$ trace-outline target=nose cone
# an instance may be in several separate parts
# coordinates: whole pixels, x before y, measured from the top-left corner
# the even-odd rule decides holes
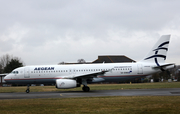
[[[9,77],[11,76],[7,75],[4,77],[4,81],[8,82],[6,81],[9,79],[11,78]]]
[[[4,79],[5,82],[7,80],[7,76],[5,76]]]

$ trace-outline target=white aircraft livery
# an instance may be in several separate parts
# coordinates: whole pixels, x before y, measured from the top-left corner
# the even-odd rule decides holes
[[[145,58],[138,62],[134,63],[111,63],[91,64],[87,64],[65,65],[51,65],[31,66],[27,66],[14,69],[11,73],[6,76],[5,76],[4,80],[8,83],[13,84],[27,84],[27,88],[26,93],[27,93],[31,92],[29,88],[30,84],[55,84],[57,89],[64,89],[80,87],[82,85],[83,85],[82,90],[86,92],[90,91],[90,89],[87,85],[88,83],[105,82],[114,82],[128,80],[132,80],[132,79],[144,77],[148,75],[169,69],[174,67],[176,65],[172,64],[165,63],[170,37],[170,35],[163,35],[157,42],[147,55]]]

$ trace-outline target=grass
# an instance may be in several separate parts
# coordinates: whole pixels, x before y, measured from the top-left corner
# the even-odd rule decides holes
[[[127,89],[146,89],[163,88],[179,88],[180,86],[180,82],[170,82],[172,83],[165,82],[161,83],[163,82],[159,82],[157,83],[142,83],[126,84],[91,84],[87,85],[89,86],[91,90],[110,90]],[[82,88],[81,87],[70,89],[56,89],[55,86],[31,86],[30,89],[31,92],[37,92],[54,91],[82,91]],[[25,91],[27,87],[25,86],[21,86],[17,87],[0,87],[0,93],[9,92],[25,92]]]
[[[123,114],[127,114],[131,113],[136,114],[142,114],[147,113],[145,114],[160,113],[167,114],[172,113],[176,114],[180,113],[180,96],[118,96],[116,97],[102,97],[68,98],[59,98],[37,99],[22,99],[0,100],[0,114],[33,114],[35,113],[42,114],[46,113],[51,114],[59,114],[59,113],[63,114],[67,114],[71,113],[76,114],[85,114],[83,113],[92,114],[96,113],[99,114],[115,114],[119,113]],[[173,82],[171,83],[165,82],[163,83],[153,83],[119,84],[90,84],[89,87],[93,90],[100,90],[121,89],[140,89],[163,88],[179,88],[180,86],[180,82]],[[81,90],[81,88],[69,89],[57,89],[53,86],[32,86],[31,88],[30,86],[31,92],[54,91],[77,91]],[[24,86],[20,87],[0,87],[0,92],[25,92],[26,88],[27,87]]]
[[[0,113],[3,114],[31,114],[35,113],[42,114],[46,113],[49,114],[60,114],[58,113],[66,114],[70,113],[77,114],[87,113],[88,114],[95,114],[93,113],[100,114],[118,114],[116,113],[127,114],[131,113],[136,114],[142,114],[147,113],[145,114],[160,113],[166,114],[173,113],[180,113],[179,106],[180,108],[180,96],[133,96],[129,97],[123,96],[119,96],[117,97],[105,97],[73,98],[68,98],[60,99],[62,98],[50,99],[31,99],[9,100],[0,100]]]

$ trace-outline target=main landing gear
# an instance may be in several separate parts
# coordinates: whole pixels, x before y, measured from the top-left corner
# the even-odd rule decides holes
[[[27,86],[26,93],[29,93],[30,92],[29,85],[30,87],[29,83]]]
[[[90,90],[90,88],[89,87],[84,85],[82,88],[83,91],[85,92],[89,92]]]
[[[83,91],[85,92],[89,92],[90,90],[90,89],[87,85],[87,79],[82,79],[82,85],[84,85],[82,88]]]

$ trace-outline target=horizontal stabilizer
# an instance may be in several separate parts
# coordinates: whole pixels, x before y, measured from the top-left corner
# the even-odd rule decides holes
[[[163,72],[167,67],[170,68],[174,68],[175,66],[175,64],[171,63],[173,64],[167,64],[159,66],[153,67],[155,69],[161,69]]]

